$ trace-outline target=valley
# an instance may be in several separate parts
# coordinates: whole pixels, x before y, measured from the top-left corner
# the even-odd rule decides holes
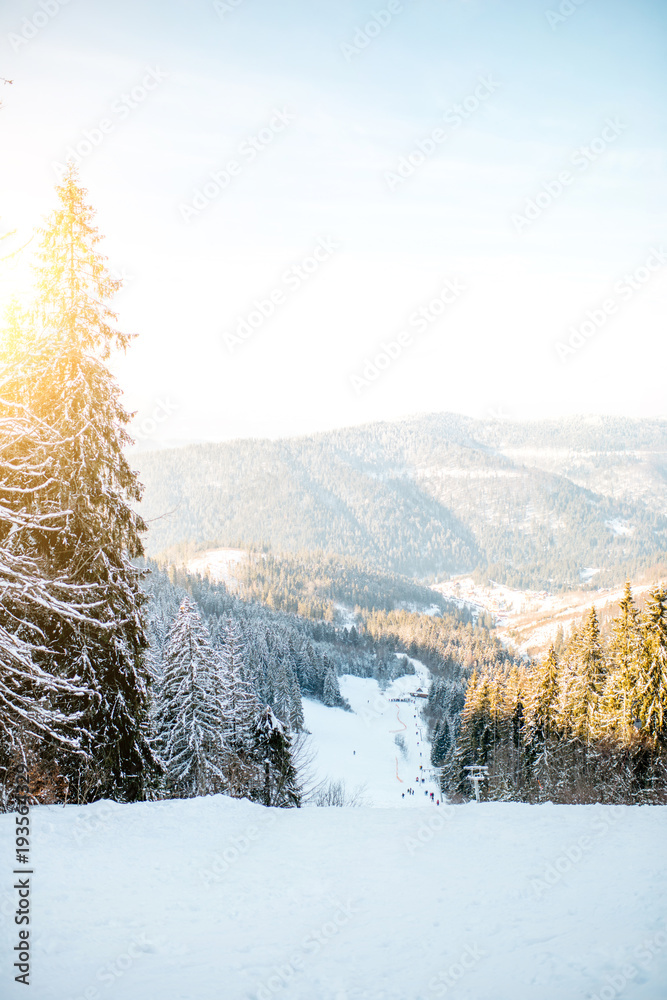
[[[434,586],[434,590],[460,606],[470,609],[475,615],[490,614],[496,622],[495,633],[504,643],[530,658],[543,655],[556,640],[561,629],[567,634],[582,618],[591,607],[596,608],[603,622],[618,612],[618,606],[623,594],[623,587],[603,588],[595,590],[574,590],[563,594],[515,590],[490,582],[486,585],[476,583],[473,578],[462,576]],[[640,583],[632,586],[637,603],[641,606],[652,584]]]

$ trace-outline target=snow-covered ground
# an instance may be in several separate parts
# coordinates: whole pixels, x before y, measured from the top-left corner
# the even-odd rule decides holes
[[[580,570],[580,578],[582,582],[589,583],[595,575],[600,572],[600,568],[590,567],[585,567]]]
[[[335,603],[334,606],[336,614],[336,625],[341,628],[347,628],[358,627],[360,623],[360,615],[351,608],[341,603]]]
[[[545,592],[515,590],[504,585],[495,583],[485,586],[476,583],[471,576],[456,576],[444,582],[434,585],[433,589],[460,606],[468,608],[475,613],[492,612],[498,625],[504,625],[517,616],[535,609],[551,596]]]
[[[229,548],[208,550],[193,558],[187,564],[188,572],[210,577],[212,582],[223,582],[233,589],[236,583],[233,573],[235,566],[248,555],[244,550]]]
[[[371,806],[423,806],[433,791],[435,800],[439,798],[439,787],[430,767],[430,744],[424,741],[426,729],[420,713],[425,701],[415,696],[417,690],[429,691],[430,677],[428,669],[418,661],[411,660],[417,673],[398,678],[382,692],[377,680],[348,676],[339,677],[341,692],[352,708],[352,712],[325,706],[319,702],[303,699],[305,726],[311,734],[309,745],[315,753],[314,777],[319,781],[330,779],[344,782],[347,793],[362,790],[365,803]],[[395,742],[397,736],[401,739],[404,749]]]
[[[634,534],[635,526],[619,519],[613,519],[604,523],[612,530],[612,532],[617,536],[630,536]]]
[[[373,808],[277,810],[221,797],[125,806],[104,802],[86,807],[44,807],[33,810],[32,982],[29,989],[13,983],[16,891],[11,888],[14,816],[0,816],[0,854],[6,867],[0,896],[0,994],[4,1000],[28,996],[35,1000],[429,1000],[443,996],[474,1000],[663,1000],[667,994],[667,908],[667,808],[535,806],[495,803],[402,810]]]
[[[362,784],[371,807],[275,810],[223,797],[124,806],[104,801],[88,807],[41,807],[32,811],[31,983],[28,995],[14,980],[17,891],[11,887],[14,816],[0,816],[0,856],[6,860],[6,876],[0,890],[0,997],[52,1000],[425,1000],[446,996],[470,1000],[663,1000],[667,994],[667,807],[534,806],[500,803],[434,806],[420,785],[416,795],[402,795],[428,762],[415,690],[429,686],[428,669],[414,660],[418,675],[399,678],[382,693],[376,681],[343,676],[340,686],[353,712],[304,702],[319,775],[345,781],[350,792]],[[397,734],[405,739],[406,758],[393,741]]]

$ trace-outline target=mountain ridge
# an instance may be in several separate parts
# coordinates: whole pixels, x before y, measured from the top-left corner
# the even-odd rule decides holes
[[[597,569],[596,584],[615,583],[662,560],[667,549],[667,420],[616,418],[575,418],[527,423],[495,419],[483,420],[443,412],[286,439],[249,439],[140,453],[132,457],[147,488],[141,511],[152,524],[147,548],[151,555],[185,546],[204,548],[218,545],[269,546],[276,552],[325,551],[354,556],[377,568],[425,580],[463,572],[480,572],[513,586],[553,589],[579,587],[586,568]]]

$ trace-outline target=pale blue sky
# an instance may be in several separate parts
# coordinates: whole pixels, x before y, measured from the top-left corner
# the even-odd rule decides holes
[[[434,409],[527,416],[586,411],[664,414],[666,268],[660,265],[630,298],[612,291],[621,276],[642,266],[654,248],[667,247],[665,176],[665,88],[667,5],[656,1],[585,0],[580,5],[534,0],[406,0],[366,48],[347,58],[341,48],[389,2],[246,0],[219,16],[212,2],[103,0],[45,0],[49,20],[37,3],[6,0],[0,12],[0,75],[13,78],[0,117],[0,225],[28,233],[53,204],[54,164],[106,119],[108,132],[80,164],[113,265],[130,278],[117,302],[124,327],[141,335],[118,371],[131,403],[145,415],[164,397],[172,402],[155,435],[166,438],[292,433]],[[461,280],[467,291],[372,382],[357,392],[351,380],[406,326],[413,311],[432,300],[447,278]],[[340,247],[232,354],[222,339],[263,299],[286,288],[282,275],[329,235]],[[397,191],[385,179],[439,125],[446,112],[473,95],[481,77],[494,81],[494,91],[459,128],[443,126],[447,138]],[[613,317],[563,363],[555,349],[609,295],[619,302]],[[186,226],[182,211],[213,172],[232,160],[241,163],[238,175]],[[516,216],[565,169],[572,182],[518,233]],[[250,161],[242,145],[272,122],[276,108],[295,118]],[[168,76],[132,108],[122,111],[124,99],[153,69]],[[21,267],[4,276],[0,296],[24,281]],[[575,11],[553,27],[545,14],[560,7]],[[599,139],[586,168],[575,151]],[[620,124],[612,140],[606,123]]]

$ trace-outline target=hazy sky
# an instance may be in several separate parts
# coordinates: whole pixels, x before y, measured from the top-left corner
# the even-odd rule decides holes
[[[527,417],[583,412],[665,415],[667,268],[666,109],[667,4],[662,0],[202,0],[3,0],[0,16],[0,75],[14,80],[0,91],[0,231],[15,228],[24,242],[53,206],[58,165],[74,150],[113,266],[128,279],[116,302],[123,328],[140,335],[116,368],[147,444],[154,440],[296,433],[432,410]],[[15,268],[4,264],[0,298],[24,286],[28,250]]]

